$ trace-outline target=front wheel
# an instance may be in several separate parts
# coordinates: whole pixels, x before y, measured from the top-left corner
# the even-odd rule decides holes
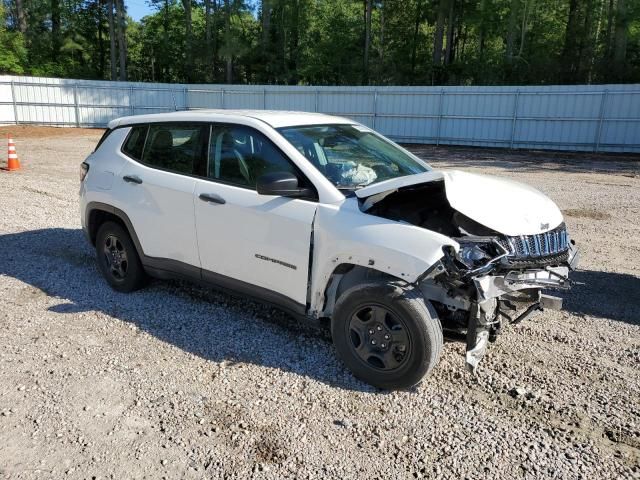
[[[442,329],[436,313],[430,303],[426,302],[418,289],[401,287],[392,283],[374,283],[355,286],[343,293],[337,301],[332,318],[332,337],[339,356],[356,377],[374,386],[385,389],[399,389],[411,387],[419,382],[436,364],[443,345]]]

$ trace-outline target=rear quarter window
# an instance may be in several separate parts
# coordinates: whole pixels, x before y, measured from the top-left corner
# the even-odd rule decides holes
[[[133,126],[127,137],[122,148],[122,152],[128,156],[136,160],[141,160],[143,153],[148,127],[147,125]]]

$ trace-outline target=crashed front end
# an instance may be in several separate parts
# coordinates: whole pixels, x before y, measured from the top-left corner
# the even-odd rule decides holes
[[[419,281],[422,292],[434,305],[438,313],[445,332],[467,336],[466,365],[474,373],[490,342],[494,342],[505,324],[516,324],[524,320],[534,312],[549,309],[559,310],[563,306],[561,298],[542,293],[543,289],[566,289],[570,288],[569,271],[576,268],[579,256],[574,243],[567,233],[565,223],[543,233],[530,235],[508,236],[493,232],[489,235],[466,235],[454,239],[461,245],[458,251],[451,247],[443,247],[443,259],[433,266]]]

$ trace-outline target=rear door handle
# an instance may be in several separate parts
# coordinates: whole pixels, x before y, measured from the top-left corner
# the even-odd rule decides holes
[[[200,200],[211,203],[223,204],[227,203],[226,202],[223,198],[216,194],[210,193],[203,193],[199,195]]]
[[[131,176],[127,175],[123,177],[123,179],[124,181],[130,183],[141,184],[144,182],[137,176]]]

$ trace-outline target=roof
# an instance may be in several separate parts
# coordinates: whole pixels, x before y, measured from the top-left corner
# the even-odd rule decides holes
[[[109,122],[109,128],[114,128],[118,126],[139,123],[166,121],[225,121],[241,123],[243,119],[250,118],[264,122],[275,128],[290,126],[322,124],[353,124],[358,122],[341,117],[319,113],[290,111],[242,110],[200,109],[163,113],[131,116],[118,118]]]

